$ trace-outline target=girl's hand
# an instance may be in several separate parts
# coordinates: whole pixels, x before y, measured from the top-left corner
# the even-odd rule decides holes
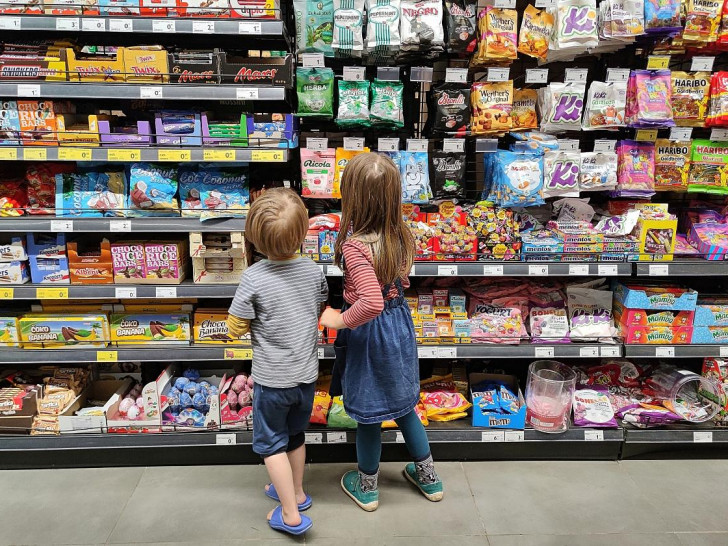
[[[346,326],[341,317],[341,311],[331,308],[327,308],[322,314],[320,318],[320,324],[325,327],[332,328],[330,329],[338,330],[346,328]]]

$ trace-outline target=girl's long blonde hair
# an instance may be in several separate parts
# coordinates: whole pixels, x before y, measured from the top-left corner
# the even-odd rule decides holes
[[[391,284],[398,278],[406,277],[411,269],[414,257],[415,245],[413,236],[403,219],[401,208],[402,191],[399,170],[390,158],[376,153],[362,153],[351,159],[344,170],[341,183],[342,205],[341,230],[335,244],[335,264],[341,267],[343,245],[349,237],[371,243],[373,263],[378,280],[384,284]]]

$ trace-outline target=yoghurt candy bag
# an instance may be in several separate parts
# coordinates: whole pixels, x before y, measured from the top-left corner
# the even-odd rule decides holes
[[[519,344],[521,340],[528,337],[523,321],[521,310],[516,306],[505,306],[485,304],[477,304],[470,319],[471,327],[471,338],[474,343],[490,343]]]
[[[653,143],[627,140],[619,142],[617,150],[618,160],[617,185],[616,195],[622,197],[649,197],[654,195],[655,149]]]
[[[400,27],[400,0],[367,0],[367,48],[371,50],[399,46],[400,42],[399,25]]]
[[[401,0],[400,27],[401,47],[402,51],[431,51],[444,48],[443,11],[443,0]]]
[[[627,82],[603,82],[593,81],[587,95],[587,103],[583,118],[582,125],[582,130],[609,129],[614,129],[625,126],[625,113],[627,89]]]
[[[371,85],[371,98],[370,117],[373,124],[378,125],[384,125],[396,128],[400,128],[404,126],[403,113],[403,82],[382,81],[376,78]]]
[[[477,45],[477,22],[476,18],[477,10],[477,2],[472,0],[445,0],[445,12],[448,37],[447,43],[449,52],[464,54],[467,53],[473,53]]]
[[[617,185],[617,172],[618,158],[616,152],[581,152],[580,177],[579,187],[581,191],[601,191],[614,189]]]
[[[607,290],[598,290],[569,286],[567,290],[567,301],[570,325],[571,339],[593,342],[612,342],[616,331],[612,322],[612,292]]]
[[[364,0],[333,0],[333,34],[332,47],[335,49],[341,49],[353,51],[363,51],[363,43]]]
[[[336,150],[332,148],[324,150],[311,150],[307,148],[300,148],[301,158],[302,188],[302,197],[307,198],[333,198],[335,169],[335,158]]]
[[[332,69],[328,68],[306,68],[298,67],[296,71],[296,81],[298,100],[298,110],[297,115],[301,117],[318,117],[330,119],[333,115],[333,96],[334,74]]]
[[[370,126],[369,95],[369,81],[350,81],[340,80],[338,83],[338,92],[339,102],[336,122],[339,127],[366,126]]]
[[[567,343],[570,341],[569,336],[569,321],[565,307],[535,307],[530,310],[529,316],[531,336],[532,343]]]
[[[332,46],[334,19],[334,5],[333,0],[294,0],[294,7],[296,27],[296,42],[299,53],[308,52],[322,53],[327,56],[333,56]]]
[[[710,73],[704,72],[688,73],[674,70],[671,74],[672,84],[672,93],[671,97],[675,124],[679,126],[700,127],[705,125],[710,95]]]
[[[568,82],[570,83],[553,83],[539,89],[539,109],[542,113],[541,130],[548,133],[555,133],[572,130],[580,130],[584,104],[585,84]]]
[[[669,33],[676,32],[682,29],[680,13],[681,9],[681,0],[646,0],[644,3],[645,27],[647,33]]]
[[[554,16],[546,10],[540,10],[529,4],[524,11],[519,35],[518,46],[518,51],[522,53],[538,59],[545,59],[548,53],[549,41],[553,32],[554,22]]]
[[[432,197],[432,192],[429,181],[428,156],[428,152],[416,152],[402,151],[400,164],[402,183],[402,203],[427,204]]]
[[[579,180],[580,158],[579,152],[554,151],[545,152],[544,159],[544,173],[543,196],[545,198],[560,196],[578,197],[579,193]]]

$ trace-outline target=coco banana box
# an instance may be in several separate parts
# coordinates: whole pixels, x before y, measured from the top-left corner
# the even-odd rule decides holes
[[[19,347],[18,318],[13,316],[2,316],[0,319],[0,347]]]
[[[183,313],[148,313],[115,313],[110,316],[111,326],[111,343],[119,346],[144,345],[189,344],[191,339],[190,330],[190,315]]]
[[[104,347],[108,344],[109,336],[109,327],[106,315],[102,314],[31,314],[22,315],[18,322],[19,326],[20,340],[23,348],[71,348],[81,346]]]

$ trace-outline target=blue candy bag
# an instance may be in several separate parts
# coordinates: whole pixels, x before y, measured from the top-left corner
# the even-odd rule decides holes
[[[237,217],[244,217],[249,207],[250,201],[248,169],[244,167],[222,167],[214,165],[201,165],[198,169],[185,170],[180,173],[180,197],[182,201],[182,215],[200,217],[203,221],[212,218]]]
[[[541,154],[533,152],[525,152],[521,153],[499,150],[496,157],[496,172],[498,187],[496,192],[497,204],[503,207],[523,207],[536,206],[544,204],[543,193],[543,158]]]
[[[127,181],[123,172],[111,171],[109,172],[63,173],[55,175],[56,185],[56,199],[55,204],[56,216],[89,217],[102,217],[125,216],[127,207]]]
[[[130,169],[130,185],[129,216],[179,216],[179,204],[176,197],[178,185],[177,178],[177,168],[171,166],[146,163],[133,163]]]
[[[427,204],[432,197],[432,193],[429,182],[429,164],[427,152],[414,152],[404,151],[400,153],[400,170],[402,181],[402,200],[404,203]]]

